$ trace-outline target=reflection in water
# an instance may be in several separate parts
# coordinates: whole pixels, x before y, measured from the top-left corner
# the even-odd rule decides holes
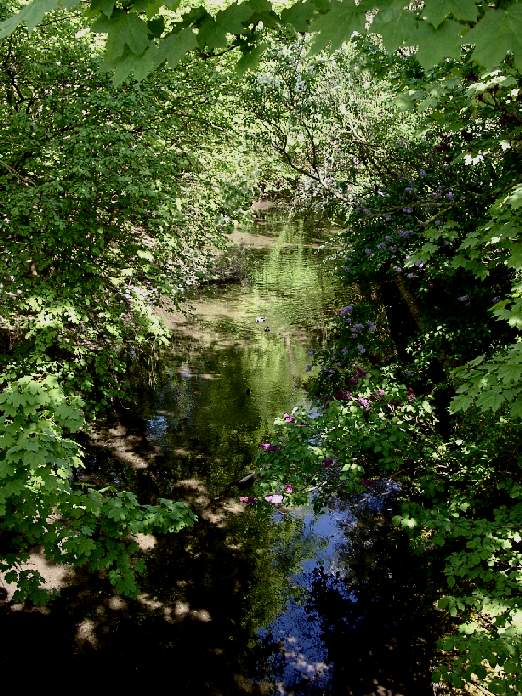
[[[162,367],[154,389],[141,388],[140,424],[121,429],[119,455],[105,462],[97,455],[90,467],[118,487],[133,488],[144,502],[163,496],[189,500],[201,518],[194,528],[177,535],[140,540],[148,561],[142,595],[126,602],[109,594],[104,580],[76,577],[47,613],[7,612],[2,619],[11,644],[0,652],[0,662],[4,675],[21,668],[29,656],[34,666],[44,670],[59,655],[62,671],[96,675],[108,673],[163,681],[172,693],[190,696],[253,694],[421,696],[431,693],[427,669],[431,644],[423,570],[412,559],[405,539],[390,529],[388,508],[393,507],[393,489],[385,483],[359,499],[338,503],[316,515],[309,509],[276,512],[269,506],[243,508],[235,483],[251,470],[259,444],[269,432],[274,419],[306,397],[301,384],[307,373],[310,355],[326,338],[329,317],[352,297],[339,297],[340,289],[317,249],[322,230],[274,217],[262,225],[262,242],[251,243],[252,271],[247,283],[201,291],[190,315],[175,325],[175,349]]]
[[[353,602],[357,598],[349,592],[344,570],[340,561],[342,549],[347,545],[347,533],[356,520],[347,508],[339,505],[315,516],[311,510],[294,511],[293,516],[302,516],[303,526],[299,540],[305,551],[300,566],[288,579],[294,591],[286,605],[269,625],[258,632],[259,638],[272,653],[268,661],[270,671],[277,684],[278,693],[284,694],[299,687],[307,691],[326,688],[330,680],[333,665],[329,664],[328,649],[322,637],[321,615],[309,605],[317,576],[321,574],[329,591],[337,593],[342,599]],[[276,546],[276,559],[278,550]]]
[[[310,362],[310,353],[326,338],[328,319],[337,310],[339,291],[332,272],[308,243],[311,231],[303,223],[264,225],[263,236],[271,235],[275,242],[264,250],[253,249],[253,269],[249,282],[240,287],[211,288],[195,303],[193,315],[177,329],[176,353],[152,399],[144,406],[151,439],[167,453],[168,469],[162,466],[162,482],[171,481],[173,489],[159,489],[162,494],[180,493],[177,481],[196,476],[203,480],[211,498],[229,490],[250,468],[259,443],[269,433],[273,419],[305,397],[301,386]],[[292,694],[339,693],[403,693],[431,693],[422,654],[425,648],[416,643],[418,628],[405,638],[408,651],[415,653],[415,660],[401,664],[401,645],[394,654],[394,668],[382,657],[379,666],[371,655],[378,655],[383,623],[394,625],[401,624],[401,602],[392,607],[386,585],[369,602],[379,607],[379,616],[372,615],[373,648],[361,641],[369,653],[361,654],[356,645],[359,631],[367,631],[368,602],[359,593],[355,576],[356,559],[363,554],[366,573],[375,561],[375,549],[381,544],[374,531],[386,538],[385,553],[374,570],[389,581],[390,567],[395,561],[392,537],[385,515],[395,492],[393,485],[382,483],[380,489],[360,497],[355,508],[340,502],[316,516],[310,509],[272,515],[268,510],[249,510],[225,523],[229,540],[255,554],[246,585],[243,626],[250,634],[247,653],[243,644],[238,654],[247,666],[254,656],[255,666],[245,667],[250,689],[259,688],[265,693]],[[409,555],[406,545],[400,555],[408,576]],[[352,646],[352,654],[340,657],[337,645]],[[354,540],[363,530],[368,533],[360,547],[354,549]],[[357,674],[346,670],[351,661]]]
[[[210,491],[217,495],[242,476],[251,464],[263,435],[268,433],[275,417],[304,398],[302,383],[311,359],[308,352],[325,339],[329,317],[335,312],[339,289],[331,269],[324,265],[318,252],[307,243],[312,235],[320,234],[320,230],[306,229],[302,222],[296,223],[279,222],[263,226],[263,235],[274,241],[265,249],[252,248],[252,273],[246,284],[224,287],[211,287],[199,293],[189,317],[175,326],[175,350],[150,400],[141,406],[148,421],[147,429],[151,440],[169,454],[169,477],[173,486],[176,480],[197,476],[203,477]],[[184,457],[172,456],[181,449],[187,453]]]

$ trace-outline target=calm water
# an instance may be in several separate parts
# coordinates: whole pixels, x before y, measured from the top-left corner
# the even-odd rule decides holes
[[[241,284],[210,287],[199,293],[188,316],[174,324],[174,349],[160,369],[154,388],[143,388],[132,434],[125,437],[134,458],[116,457],[103,465],[115,484],[136,489],[145,502],[159,495],[190,501],[200,518],[194,528],[174,537],[144,540],[149,565],[142,595],[134,602],[108,596],[103,585],[97,595],[89,578],[87,592],[77,577],[53,606],[49,615],[26,620],[36,653],[39,631],[54,640],[53,655],[61,654],[64,665],[163,681],[172,694],[341,694],[430,695],[428,668],[433,630],[424,592],[426,573],[409,554],[406,539],[392,531],[388,522],[396,491],[386,481],[364,496],[336,504],[316,515],[309,509],[279,512],[240,505],[236,482],[253,469],[259,444],[269,432],[274,419],[306,398],[302,385],[311,368],[311,354],[327,337],[328,321],[337,308],[352,299],[337,284],[319,246],[326,231],[315,225],[289,221],[273,215],[242,238],[250,246],[247,279]],[[11,619],[13,635],[19,635],[21,618]]]

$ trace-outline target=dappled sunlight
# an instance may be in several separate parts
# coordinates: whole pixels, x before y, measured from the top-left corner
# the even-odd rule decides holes
[[[176,352],[163,358],[154,386],[139,390],[139,419],[131,413],[93,433],[86,467],[79,480],[90,485],[131,488],[147,503],[162,497],[186,502],[199,518],[194,526],[175,535],[138,534],[134,537],[147,567],[137,598],[125,599],[111,591],[104,574],[70,573],[49,615],[62,653],[75,665],[104,665],[114,670],[132,664],[138,673],[171,680],[174,669],[179,693],[251,694],[271,696],[296,694],[308,689],[312,695],[335,685],[339,669],[344,675],[345,646],[354,643],[349,630],[365,625],[364,610],[356,584],[357,569],[350,567],[352,542],[345,539],[373,527],[376,536],[383,534],[379,522],[381,504],[378,494],[360,498],[360,511],[338,505],[315,515],[310,508],[276,511],[268,505],[259,507],[242,504],[254,479],[253,462],[275,418],[305,397],[302,385],[313,355],[325,337],[328,318],[338,304],[336,283],[321,266],[320,257],[307,247],[304,227],[283,225],[269,250],[255,250],[257,267],[243,286],[207,288],[208,298],[194,303],[192,313],[171,322]],[[37,623],[32,615],[21,609],[35,643],[50,630],[50,623]],[[373,667],[360,655],[357,669],[368,686]],[[375,537],[361,545],[371,558]],[[361,511],[374,510],[364,525],[358,518]],[[13,641],[23,642],[23,633],[13,632]],[[374,617],[368,630],[376,630],[380,622]],[[345,614],[350,617],[350,625],[338,619]],[[387,577],[386,562],[378,572]],[[383,590],[383,607],[390,599]]]
[[[20,570],[35,571],[39,573],[44,581],[44,587],[49,590],[58,590],[66,585],[71,575],[71,570],[66,566],[54,563],[45,558],[43,551],[33,551],[29,556],[29,560],[20,564]],[[11,601],[16,590],[16,585],[5,580],[4,574],[0,571],[0,587],[5,590],[4,600]],[[39,611],[46,611],[43,607]]]
[[[99,449],[104,452],[109,452],[112,457],[119,461],[124,465],[136,470],[147,469],[154,460],[156,456],[159,452],[158,448],[151,447],[145,440],[142,434],[137,434],[129,431],[123,423],[120,423],[114,427],[104,428],[98,427],[90,433],[90,441],[92,446]]]

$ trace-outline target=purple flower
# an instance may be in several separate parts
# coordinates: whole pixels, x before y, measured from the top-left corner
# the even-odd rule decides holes
[[[351,400],[352,396],[351,392],[350,392],[346,390],[338,390],[335,394],[335,398],[340,401],[347,401]]]
[[[365,250],[365,254],[368,256],[372,256],[374,252],[371,249],[367,248]]]
[[[290,484],[286,484],[284,487],[284,491],[287,493],[292,493],[293,491],[294,490],[292,485]]]
[[[400,273],[402,272],[402,268],[398,266],[394,266],[393,269],[395,272]]]
[[[361,480],[361,482],[365,487],[370,488],[374,486],[375,486],[376,481],[364,478],[364,479]]]
[[[272,452],[277,452],[281,451],[281,447],[279,446],[274,445],[270,443],[261,443],[260,445],[259,443],[259,448],[265,451]]]
[[[256,497],[250,496],[241,496],[239,499],[240,503],[251,505],[256,503]]]
[[[412,186],[408,186],[403,190],[407,193],[411,193],[413,192],[413,188]]]
[[[411,214],[413,211],[413,209],[409,207],[406,207],[402,209],[405,214]]]
[[[376,391],[376,395],[379,397],[381,397],[385,396],[385,391],[381,388],[380,388]]]
[[[324,468],[330,468],[333,466],[334,462],[335,461],[331,458],[327,457],[322,460],[322,464]]]
[[[357,398],[358,403],[366,410],[367,410],[370,408],[370,404],[369,400],[361,396]]]
[[[419,171],[419,176],[422,178],[426,177],[427,174],[425,170],[421,168]]]
[[[283,418],[286,423],[294,423],[296,422],[296,418],[293,416],[287,413],[284,413]]]
[[[277,505],[282,503],[283,501],[283,495],[279,494],[270,494],[272,495],[265,496],[265,500],[270,503],[273,504]]]
[[[409,230],[400,230],[399,233],[399,237],[404,238],[408,238],[413,233]]]
[[[361,344],[358,344],[357,349],[360,354],[364,354],[366,351],[365,347]]]
[[[381,249],[382,250],[386,249],[386,246],[384,242],[380,242],[377,246],[377,248]]]
[[[408,387],[407,392],[407,398],[410,402],[414,400],[415,398],[415,394],[414,390],[410,387]]]
[[[351,329],[352,333],[357,333],[363,330],[364,329],[364,325],[361,323],[355,323]]]
[[[369,321],[367,325],[370,332],[374,332],[375,331],[377,327],[375,322],[373,322]]]
[[[454,195],[452,191],[448,191],[445,196],[447,200],[451,201],[454,200]]]
[[[353,305],[349,305],[340,309],[338,313],[342,316],[350,315],[353,310]]]
[[[367,374],[367,372],[363,369],[359,367],[358,367],[355,372],[356,377],[360,379],[361,378],[365,377]]]

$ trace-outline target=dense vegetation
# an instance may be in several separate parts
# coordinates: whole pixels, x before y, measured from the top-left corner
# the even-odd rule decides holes
[[[315,489],[319,506],[329,496],[374,488],[381,477],[396,479],[403,488],[404,502],[394,521],[409,531],[416,549],[430,558],[433,582],[440,597],[437,605],[455,619],[455,630],[441,641],[441,661],[433,676],[458,688],[477,679],[493,693],[511,693],[520,689],[520,564],[521,560],[520,449],[521,384],[520,341],[520,130],[519,73],[510,63],[480,79],[470,59],[449,62],[425,72],[409,57],[391,61],[376,43],[357,42],[349,73],[358,77],[341,78],[348,55],[302,62],[298,50],[286,61],[266,65],[261,81],[267,103],[286,106],[283,128],[279,112],[271,125],[276,147],[296,170],[306,173],[298,199],[328,213],[341,228],[331,247],[347,287],[358,286],[359,300],[341,308],[332,328],[335,338],[315,359],[320,370],[310,387],[319,404],[309,412],[297,409],[280,420],[278,433],[259,457],[263,474],[257,491],[261,499],[283,494],[285,502],[301,502]],[[379,113],[379,98],[395,89],[399,113],[388,104],[387,114]],[[386,76],[387,84],[369,79],[361,63],[374,75]]]
[[[282,496],[291,504],[318,490],[318,499],[371,488],[380,477],[394,478],[401,483],[403,503],[395,521],[410,532],[413,546],[429,558],[440,607],[452,618],[433,677],[459,687],[476,680],[493,693],[514,693],[521,688],[520,595],[521,545],[520,419],[522,415],[521,271],[520,212],[522,207],[520,81],[522,49],[518,35],[522,12],[521,2],[396,2],[306,1],[280,11],[260,0],[231,5],[214,16],[197,4],[94,1],[84,15],[48,11],[79,4],[37,0],[0,25],[1,326],[1,569],[20,586],[19,597],[43,598],[38,575],[21,565],[32,547],[40,544],[49,558],[104,571],[119,592],[136,593],[136,533],[150,530],[175,531],[195,520],[185,505],[163,499],[144,506],[132,493],[87,487],[76,480],[83,453],[74,432],[126,396],[129,364],[151,365],[168,336],[153,310],[165,297],[176,304],[186,288],[208,276],[215,251],[233,220],[242,216],[255,190],[297,190],[296,204],[318,209],[340,228],[331,248],[346,285],[358,287],[359,301],[339,309],[330,346],[315,358],[320,369],[311,387],[318,406],[286,415],[260,456],[259,496]],[[106,43],[86,30],[109,35]],[[9,18],[15,5],[0,10]]]
[[[156,507],[140,506],[131,493],[85,489],[77,480],[83,452],[71,435],[97,414],[119,404],[127,393],[129,368],[133,363],[152,369],[157,352],[168,342],[168,333],[152,309],[167,300],[176,305],[185,290],[210,274],[217,244],[252,198],[248,164],[235,149],[234,128],[233,79],[223,80],[219,72],[227,66],[200,60],[176,72],[160,70],[152,81],[114,91],[107,75],[99,70],[98,49],[79,18],[57,17],[61,31],[57,32],[53,21],[31,34],[19,32],[3,42],[0,96],[2,149],[0,174],[1,284],[2,452],[3,569],[7,579],[19,583],[19,595],[42,599],[39,574],[19,567],[33,545],[42,544],[49,558],[105,570],[118,591],[135,592],[132,536],[150,529],[176,530],[193,521],[194,515],[183,505],[161,500]]]

